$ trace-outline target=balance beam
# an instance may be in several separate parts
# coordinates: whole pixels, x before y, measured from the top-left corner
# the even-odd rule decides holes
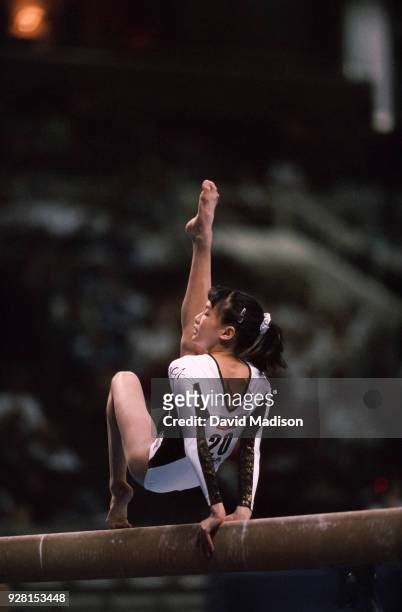
[[[64,533],[0,537],[0,582],[69,580],[200,574],[220,572],[305,569],[344,565],[348,566],[402,559],[402,508],[393,508],[259,519],[223,523],[214,539],[215,552],[211,559],[203,558],[195,545],[199,524],[187,524]]]

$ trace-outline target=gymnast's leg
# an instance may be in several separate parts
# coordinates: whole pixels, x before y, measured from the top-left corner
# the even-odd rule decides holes
[[[191,353],[196,345],[190,340],[193,333],[194,318],[204,309],[211,283],[211,252],[213,233],[213,225],[215,209],[219,198],[219,193],[214,182],[209,180],[203,180],[202,188],[199,199],[197,213],[186,225],[185,230],[191,239],[193,248],[191,266],[186,290],[181,309],[181,316],[182,338],[181,345],[183,350],[181,352]]]
[[[148,411],[140,381],[134,373],[129,371],[121,371],[114,375],[111,382],[106,409],[110,475],[109,486],[111,494],[110,508],[105,522],[109,528],[131,527],[127,519],[127,507],[133,495],[133,490],[127,481],[127,467],[132,476],[139,484],[143,485],[146,472],[148,468],[148,459],[150,446],[156,436],[156,428]]]

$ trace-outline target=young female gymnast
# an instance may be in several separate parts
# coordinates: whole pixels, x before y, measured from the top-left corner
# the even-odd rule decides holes
[[[134,480],[149,490],[160,492],[185,489],[200,486],[210,507],[210,515],[200,523],[199,543],[204,554],[210,556],[214,549],[212,538],[221,523],[227,520],[247,520],[251,518],[259,473],[260,441],[261,427],[257,425],[248,430],[248,437],[240,437],[244,427],[218,424],[197,429],[193,437],[183,436],[179,439],[159,436],[146,404],[140,380],[132,371],[122,371],[115,374],[112,379],[106,407],[109,457],[111,501],[106,523],[109,528],[132,527],[127,518],[127,508],[134,491],[127,481],[127,467]],[[227,392],[229,380],[237,384],[243,381],[241,398],[260,398],[258,402],[246,408],[249,414],[267,416],[269,408],[267,402],[261,402],[261,393],[265,399],[271,390],[266,374],[268,370],[287,366],[282,356],[283,343],[281,330],[253,297],[245,293],[222,286],[211,287],[211,253],[213,220],[219,194],[213,181],[203,180],[197,214],[186,225],[185,230],[192,240],[193,252],[190,273],[181,311],[182,334],[180,348],[180,357],[169,364],[169,379],[173,395],[194,389],[194,384],[202,394],[206,383],[210,387],[211,379],[216,380],[222,393]],[[227,516],[219,489],[216,472],[219,467],[235,448],[239,437],[239,501],[234,512]],[[218,411],[221,417],[243,416],[245,412],[244,405],[229,408],[226,401]],[[179,417],[197,416],[196,408],[190,401],[180,411]],[[231,386],[231,398],[235,391]]]

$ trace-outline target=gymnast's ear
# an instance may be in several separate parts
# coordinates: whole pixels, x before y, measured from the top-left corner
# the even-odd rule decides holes
[[[235,335],[236,331],[235,327],[232,325],[225,325],[221,328],[224,330],[220,333],[219,337],[221,341],[227,342],[232,340]]]

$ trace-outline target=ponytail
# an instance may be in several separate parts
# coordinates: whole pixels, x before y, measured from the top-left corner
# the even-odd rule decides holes
[[[259,335],[253,345],[240,353],[238,356],[243,359],[250,362],[261,371],[265,373],[271,372],[279,368],[287,368],[287,364],[282,355],[284,347],[281,328],[276,324],[271,321],[268,328],[264,334]]]

